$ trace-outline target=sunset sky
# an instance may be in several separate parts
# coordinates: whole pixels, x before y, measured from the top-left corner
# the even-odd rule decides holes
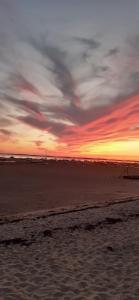
[[[133,0],[22,0],[0,0],[0,153],[22,153],[42,155],[50,155],[73,156],[139,160],[139,0]]]

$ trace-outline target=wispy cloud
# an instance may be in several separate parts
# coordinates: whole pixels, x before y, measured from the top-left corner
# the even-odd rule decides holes
[[[82,144],[94,143],[98,142],[103,143],[107,141],[126,139],[138,138],[138,121],[139,105],[138,101],[139,85],[139,35],[126,33],[127,39],[119,32],[116,34],[104,31],[101,22],[102,15],[98,22],[101,24],[101,33],[99,36],[99,25],[95,31],[96,22],[95,15],[91,24],[94,22],[94,27],[88,28],[87,31],[79,29],[74,32],[64,28],[62,32],[57,27],[57,33],[52,23],[43,27],[42,24],[46,24],[42,16],[45,17],[42,8],[44,4],[34,4],[37,20],[27,12],[32,10],[32,0],[29,4],[21,2],[17,5],[11,5],[10,1],[5,0],[0,3],[1,10],[0,15],[1,28],[0,31],[0,66],[1,70],[0,75],[0,138],[12,139],[12,134],[20,140],[19,131],[22,130],[22,139],[28,142],[25,134],[29,132],[29,140],[36,149],[45,149],[45,135],[49,145],[49,136],[53,136],[60,150],[64,153],[66,146],[72,152],[78,152]],[[82,25],[81,19],[78,15],[78,22]],[[38,136],[42,133],[44,135],[41,140]],[[51,12],[51,5],[48,5],[49,9]],[[72,23],[67,22],[65,26]],[[25,28],[29,28],[28,32]]]
[[[29,80],[25,78],[23,74],[17,73],[13,73],[15,74],[12,74],[10,79],[11,81],[11,85],[15,88],[20,92],[21,91],[25,91],[30,92],[36,95],[40,96],[40,93],[37,87],[30,82],[29,81]]]
[[[4,129],[0,129],[0,133],[6,136],[8,136],[8,137],[12,135],[12,132],[8,130]]]
[[[113,56],[119,53],[119,49],[115,47],[115,48],[110,49],[107,54],[106,57]]]
[[[1,115],[0,120],[0,127],[3,127],[1,128],[6,127],[12,125],[12,120],[10,118],[2,117]]]
[[[74,128],[74,131],[71,131],[70,136],[65,134],[64,141],[70,144],[75,143],[77,147],[83,144],[97,142],[101,143],[105,141],[123,140],[137,138],[137,132],[138,126],[136,127],[138,123],[139,115],[139,94],[131,97],[123,102],[113,105],[110,110],[108,110],[106,115],[102,116],[95,120],[85,125],[78,127]]]
[[[55,83],[62,93],[65,99],[65,101],[69,100],[71,102],[75,105],[78,104],[79,99],[78,98],[76,94],[76,88],[75,81],[73,77],[73,75],[66,61],[66,59],[67,53],[56,46],[53,46],[49,44],[47,44],[47,42],[48,41],[39,43],[35,41],[32,41],[33,44],[35,48],[39,50],[42,54],[44,58],[49,58],[49,59],[51,63],[50,68],[52,72],[55,79]]]

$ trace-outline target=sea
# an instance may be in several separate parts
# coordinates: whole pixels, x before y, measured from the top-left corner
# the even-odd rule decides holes
[[[45,156],[35,155],[21,154],[17,154],[5,153],[7,154],[0,153],[0,161],[5,158],[5,162],[15,162],[14,158],[15,159],[31,159],[35,161],[36,161],[36,163],[40,161],[41,160],[53,160],[60,161],[65,160],[72,161],[89,162],[99,162],[106,163],[123,164],[135,164],[139,165],[139,161],[133,160],[118,160],[102,158],[82,157],[78,157],[60,156]]]

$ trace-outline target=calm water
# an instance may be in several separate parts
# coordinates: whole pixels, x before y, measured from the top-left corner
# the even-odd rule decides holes
[[[7,158],[11,159],[13,156],[13,158],[26,159],[32,159],[38,161],[41,159],[52,160],[50,159],[59,160],[78,161],[82,161],[82,162],[86,161],[91,162],[101,162],[105,163],[110,162],[118,164],[121,163],[135,163],[139,165],[139,161],[134,161],[124,160],[126,161],[118,160],[107,159],[95,158],[86,158],[72,157],[52,156],[43,156],[35,155],[17,154],[1,154],[0,152],[0,158]]]

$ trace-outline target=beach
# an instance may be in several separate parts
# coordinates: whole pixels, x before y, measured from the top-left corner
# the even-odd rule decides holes
[[[0,166],[1,174],[4,174],[0,188],[2,192],[0,199],[0,207],[6,200],[1,213],[0,228],[0,300],[55,300],[133,300],[139,300],[139,204],[138,181],[124,180],[121,175],[124,167],[120,165],[102,164],[91,165],[75,164],[70,165],[66,163],[51,166],[38,164],[20,164],[5,164]],[[11,191],[13,196],[10,206],[8,207]],[[4,186],[6,189],[6,179],[8,188],[6,193]],[[38,202],[34,204],[33,199]],[[44,198],[40,197],[43,193]],[[10,177],[12,181],[10,186]]]
[[[0,166],[0,216],[23,214],[30,212],[36,212],[46,210],[51,210],[60,208],[79,207],[79,208],[84,205],[94,206],[96,204],[100,205],[101,203],[118,201],[126,199],[129,197],[134,197],[138,196],[139,189],[138,188],[138,181],[134,180],[124,180],[122,176],[125,171],[126,173],[126,164],[122,163],[120,164],[96,162],[92,163],[88,162],[56,161],[55,160],[42,162],[23,160],[16,160],[12,162],[12,159],[11,162],[1,163]],[[139,167],[136,172],[136,169],[134,165],[130,165],[129,172],[134,173],[139,172]]]
[[[1,268],[0,283],[0,300],[7,300],[52,299],[77,300],[81,299],[90,300],[106,300],[110,299],[115,300],[139,299],[139,257],[138,253],[139,245],[139,200],[133,200],[129,202],[112,205],[101,208],[89,209],[84,211],[52,216],[33,218],[1,224],[0,239],[0,264]]]

